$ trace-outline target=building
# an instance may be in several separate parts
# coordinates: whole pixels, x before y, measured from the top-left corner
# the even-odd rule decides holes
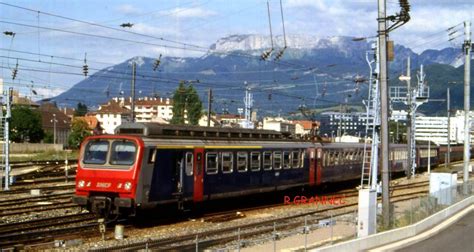
[[[334,138],[338,136],[347,135],[362,137],[365,137],[366,125],[366,113],[357,112],[357,113],[326,112],[324,112],[319,115],[320,127],[319,125],[320,135],[322,136]]]
[[[67,116],[72,120],[74,118],[75,110],[76,109],[72,108],[65,107],[60,109],[66,116]]]
[[[319,132],[319,124],[321,124],[317,121],[301,120],[294,120],[290,122],[294,124],[295,124],[295,134],[301,136],[310,135],[312,131],[313,132]]]
[[[200,126],[207,127],[208,125],[208,118],[207,113],[206,115],[202,115],[199,121],[198,125]],[[220,123],[219,122],[215,117],[214,115],[211,115],[210,122],[210,127],[220,127]]]
[[[100,127],[100,123],[95,115],[87,115],[83,117],[75,117],[75,119],[82,120],[86,122],[87,123],[90,130],[90,133],[93,135],[99,135],[103,133],[103,130],[101,126]]]
[[[122,104],[124,103],[112,100],[106,104],[100,106],[95,115],[98,121],[103,129],[103,134],[114,134],[114,131],[117,126],[122,124],[122,123],[131,121],[131,111]]]
[[[32,108],[38,108],[40,105],[29,98],[27,97],[22,97],[20,96],[18,91],[14,90],[12,92],[12,105],[16,105],[25,106]]]
[[[271,117],[265,117],[263,121],[263,129],[266,130],[275,130],[275,131],[288,133],[292,135],[295,135],[296,131],[296,125],[287,120],[284,119],[280,117],[273,118]]]
[[[53,134],[53,142],[59,144],[68,145],[68,138],[70,133],[71,123],[71,119],[67,116],[59,109],[55,105],[51,103],[44,103],[39,106],[38,110],[41,114],[42,120],[42,127],[46,134]]]
[[[216,114],[216,119],[222,127],[229,127],[238,128],[244,121],[245,123],[245,117],[241,115],[233,114],[218,114],[217,116]]]
[[[167,123],[172,119],[173,115],[172,108],[173,110],[173,104],[171,98],[143,97],[139,97],[135,102],[135,122],[152,122]],[[125,107],[131,111],[131,96],[127,99],[120,97],[116,97],[111,100],[121,103]]]
[[[435,117],[417,116],[415,122],[415,139],[421,141],[431,141],[438,145],[447,145],[448,141],[448,117]],[[460,144],[464,143],[464,111],[456,111],[455,115],[450,117],[450,144]],[[472,118],[471,121],[470,129],[471,133],[471,144],[474,143],[474,139],[472,133],[474,128]],[[470,112],[470,117],[474,117],[474,112]]]

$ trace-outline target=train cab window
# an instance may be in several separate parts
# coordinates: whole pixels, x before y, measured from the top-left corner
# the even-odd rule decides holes
[[[221,155],[221,162],[222,172],[225,173],[231,173],[233,170],[233,153],[229,152],[222,152]]]
[[[109,142],[107,141],[90,141],[86,146],[84,154],[84,157],[83,162],[86,164],[104,164],[106,163],[107,155],[109,147]]]
[[[283,168],[286,169],[290,169],[291,167],[291,159],[290,152],[285,152],[287,151],[283,152]]]
[[[263,155],[263,169],[266,170],[271,170],[272,168],[272,152],[264,152]]]
[[[187,176],[192,176],[193,174],[193,166],[194,158],[193,153],[189,152],[187,152],[185,156],[185,171]]]
[[[214,152],[210,152],[206,153],[206,173],[209,174],[217,174],[218,168],[218,154]]]
[[[282,155],[281,151],[275,151],[273,154],[273,169],[276,170],[280,170],[282,167]]]
[[[246,172],[247,170],[248,159],[248,155],[247,152],[238,152],[237,155],[237,171],[240,172]]]
[[[110,163],[114,165],[132,165],[135,161],[135,159],[137,148],[135,143],[128,141],[114,141],[112,144],[112,151],[111,156]]]
[[[250,155],[250,165],[251,171],[259,171],[260,169],[260,152],[251,152]]]
[[[293,151],[291,157],[292,163],[292,167],[295,168],[299,168],[300,164],[299,156],[300,158],[299,152],[295,151]]]

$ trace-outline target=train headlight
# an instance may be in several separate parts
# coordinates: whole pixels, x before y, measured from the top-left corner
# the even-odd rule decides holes
[[[83,188],[85,185],[85,181],[84,180],[80,180],[78,183],[78,187],[81,188]]]
[[[126,182],[124,185],[125,190],[131,190],[132,186],[132,183],[130,182]]]

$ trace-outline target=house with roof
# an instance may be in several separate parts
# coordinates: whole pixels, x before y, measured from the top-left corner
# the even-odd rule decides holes
[[[125,122],[131,121],[131,110],[124,106],[123,102],[116,101],[111,99],[107,104],[101,105],[97,111],[95,116],[103,129],[102,133],[107,134],[114,134],[115,128]]]
[[[42,119],[42,127],[45,132],[53,135],[53,142],[59,144],[67,145],[70,132],[71,124],[71,119],[67,116],[59,109],[55,105],[51,103],[44,103],[39,106],[38,111],[40,112]]]
[[[90,131],[91,134],[94,135],[98,135],[103,134],[103,129],[100,124],[95,114],[93,115],[88,115],[81,117],[75,117],[75,119],[82,120],[86,122]]]
[[[318,132],[319,130],[319,123],[318,121],[302,120],[294,120],[290,122],[294,124],[295,124],[295,134],[301,136],[310,135],[312,131],[313,132]]]
[[[141,97],[135,100],[135,110],[134,108],[136,122],[149,122],[168,123],[172,119],[173,115],[172,108],[173,110],[173,104],[172,99],[168,98],[158,97]],[[125,107],[131,111],[131,97],[126,98],[122,97],[116,97],[111,100],[121,103]]]

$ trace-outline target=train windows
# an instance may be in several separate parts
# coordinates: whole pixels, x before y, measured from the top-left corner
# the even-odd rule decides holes
[[[282,155],[281,151],[275,151],[273,154],[273,166],[274,170],[280,170],[282,167]]]
[[[335,165],[339,165],[339,153],[337,152],[333,152],[332,155],[333,164]]]
[[[187,176],[192,176],[193,174],[193,162],[194,160],[193,153],[189,152],[187,152],[185,156],[185,171]]]
[[[260,169],[260,153],[258,152],[251,152],[250,155],[250,165],[251,171],[259,171]],[[271,161],[271,158],[270,159]]]
[[[291,165],[290,152],[284,151],[283,154],[283,168],[286,169],[290,169],[291,167]]]
[[[114,165],[132,165],[135,161],[135,156],[137,148],[135,144],[135,143],[128,141],[114,141],[112,144],[112,150],[110,163]]]
[[[206,173],[209,174],[217,174],[218,168],[218,157],[217,153],[213,152],[209,152],[207,153],[206,154]]]
[[[229,152],[223,152],[222,151],[221,156],[222,172],[225,173],[231,173],[233,170],[233,153]]]
[[[295,151],[294,152],[293,150],[291,159],[292,161],[292,167],[295,168],[299,168],[300,164],[299,156],[300,158],[299,152]]]
[[[247,152],[238,152],[237,155],[237,168],[238,172],[246,172],[247,170],[248,159],[248,155]]]
[[[324,167],[328,166],[329,162],[328,161],[328,154],[327,152],[323,152],[323,165]]]
[[[266,170],[271,170],[272,168],[272,152],[264,152],[263,155],[263,169]]]
[[[299,165],[300,163],[300,168],[303,168],[304,166],[305,155],[306,155],[305,151],[302,151],[301,154],[301,159]]]
[[[105,164],[109,147],[109,142],[107,141],[90,141],[87,145],[85,149],[83,162],[86,164]]]

